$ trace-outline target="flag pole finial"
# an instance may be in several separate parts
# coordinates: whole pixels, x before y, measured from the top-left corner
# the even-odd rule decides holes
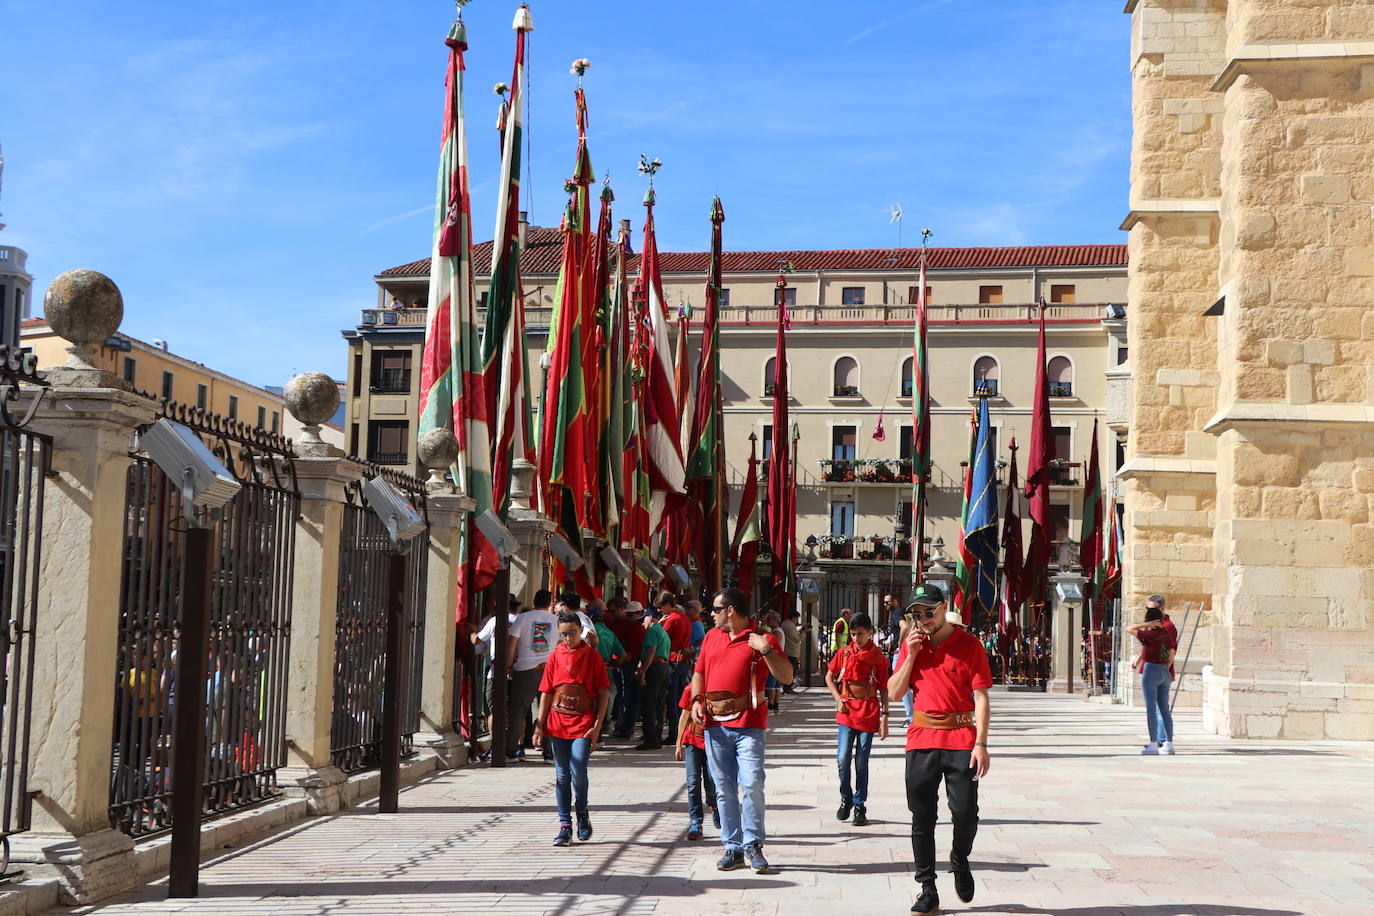
[[[925,228],[921,231],[922,245],[924,249],[928,244],[929,238],[933,235],[933,231],[929,228]]]
[[[663,164],[661,160],[657,158],[650,160],[643,154],[641,154],[638,169],[640,174],[648,177],[651,189],[654,181],[654,177]]]

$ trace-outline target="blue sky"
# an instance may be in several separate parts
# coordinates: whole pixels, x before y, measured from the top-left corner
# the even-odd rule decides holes
[[[346,350],[339,332],[375,301],[374,273],[429,253],[447,29],[454,7],[440,0],[142,0],[136,3],[0,0],[0,138],[6,161],[0,241],[27,249],[38,296],[55,274],[75,266],[103,270],[124,290],[128,334],[167,338],[173,351],[259,384],[279,384],[293,372],[316,369],[343,376]],[[661,249],[704,250],[710,197],[724,201],[726,247],[735,249],[884,247],[898,242],[886,209],[902,204],[907,246],[929,225],[937,245],[1119,242],[1126,205],[1129,152],[1128,18],[1102,0],[907,0],[672,2],[534,0],[530,58],[532,178],[524,190],[535,224],[556,224],[575,146],[570,61],[590,58],[587,80],[592,164],[612,176],[621,216],[642,223],[639,153],[662,158],[657,213]],[[475,0],[465,11],[470,41],[467,101],[476,237],[491,237],[497,163],[493,85],[511,75],[513,0]]]

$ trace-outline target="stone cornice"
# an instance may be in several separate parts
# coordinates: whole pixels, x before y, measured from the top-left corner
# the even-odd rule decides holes
[[[1204,474],[1216,475],[1216,461],[1209,459],[1193,459],[1181,457],[1157,456],[1138,456],[1127,461],[1117,472],[1115,476],[1123,480],[1162,475]]]
[[[1236,401],[1220,409],[1203,427],[1203,431],[1218,434],[1238,425],[1250,425],[1268,423],[1318,423],[1341,424],[1345,423],[1374,424],[1374,406],[1355,404],[1318,404],[1298,405],[1268,402]]]
[[[1290,63],[1339,60],[1350,62],[1374,62],[1374,41],[1326,42],[1322,41],[1288,43],[1282,42],[1262,42],[1242,45],[1230,59],[1211,86],[1211,91],[1222,92],[1231,86],[1239,75],[1252,65],[1267,63]]]
[[[1220,199],[1154,199],[1136,201],[1119,227],[1122,231],[1128,231],[1144,218],[1156,216],[1210,215],[1219,217]]]

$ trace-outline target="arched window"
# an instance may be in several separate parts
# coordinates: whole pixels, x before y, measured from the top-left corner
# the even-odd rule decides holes
[[[913,374],[914,362],[913,357],[908,357],[902,362],[901,379],[901,397],[913,397]]]
[[[975,361],[973,369],[973,395],[980,395],[985,394],[992,397],[998,396],[999,373],[999,364],[993,356],[981,356]]]
[[[833,377],[834,384],[833,388],[834,396],[839,397],[859,397],[859,369],[857,361],[853,357],[843,356],[836,360],[834,364]]]
[[[1071,362],[1066,356],[1056,356],[1049,360],[1047,367],[1047,372],[1049,383],[1049,397],[1073,397],[1073,367]]]
[[[766,362],[764,368],[764,397],[771,397],[774,393],[776,381],[776,357],[769,357]]]

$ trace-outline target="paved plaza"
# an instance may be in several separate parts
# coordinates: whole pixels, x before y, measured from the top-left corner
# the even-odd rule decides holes
[[[915,897],[899,737],[875,744],[870,827],[837,823],[831,703],[822,689],[786,699],[769,735],[767,853],[776,873],[715,872],[716,842],[687,842],[682,770],[667,754],[614,748],[595,754],[591,768],[594,841],[559,850],[549,845],[556,831],[551,766],[524,763],[499,771],[475,768],[429,778],[403,792],[400,815],[378,815],[365,808],[297,824],[246,848],[228,850],[202,870],[202,899],[167,901],[164,881],[144,887],[140,893],[73,912],[117,916],[170,913],[311,915],[332,914],[742,914],[905,913]],[[1237,742],[1204,735],[1195,713],[1180,714],[1177,757],[1141,758],[1143,712],[1063,696],[994,692],[991,771],[982,788],[982,823],[973,858],[978,896],[962,905],[943,866],[939,877],[943,910],[983,914],[1333,916],[1374,913],[1374,748],[1352,743]],[[950,844],[946,823],[937,836],[942,860]]]

